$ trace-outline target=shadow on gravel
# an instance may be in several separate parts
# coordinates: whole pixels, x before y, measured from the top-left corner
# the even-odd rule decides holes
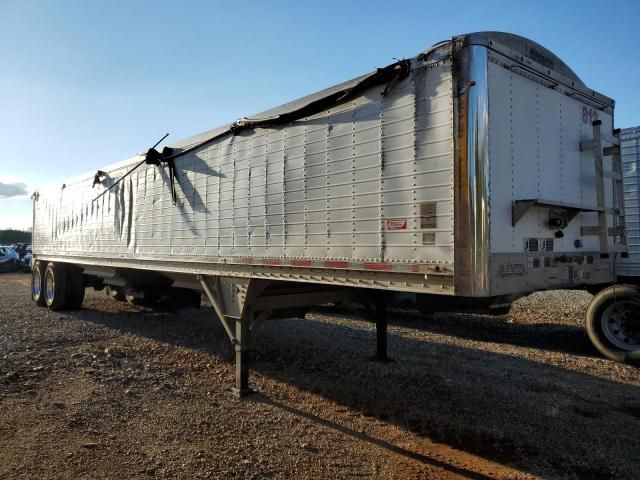
[[[505,316],[495,317],[487,315],[482,315],[454,313],[447,313],[423,314],[415,310],[394,309],[389,310],[389,325],[395,325],[426,332],[451,336],[464,339],[517,346],[591,357],[600,357],[599,353],[589,340],[583,328],[578,326],[554,323],[536,323],[532,324],[516,323],[508,323]],[[313,311],[326,315],[352,315],[349,311],[328,306],[314,307]]]
[[[403,336],[389,335],[389,352],[397,361],[387,364],[367,361],[375,347],[375,332],[370,324],[352,322],[348,325],[316,320],[287,319],[271,321],[256,333],[253,345],[252,371],[322,396],[351,409],[445,444],[543,477],[592,479],[613,478],[632,478],[640,468],[640,439],[634,433],[640,429],[640,388],[505,354]],[[232,359],[232,348],[223,329],[209,308],[177,316],[149,316],[144,314],[95,311],[64,312],[69,316],[144,337],[204,351],[228,361]],[[487,332],[494,330],[517,345],[545,347],[546,334],[536,340],[530,326],[504,326],[482,320]],[[437,322],[435,327],[422,325],[421,329],[471,338],[479,336],[454,323],[450,327]],[[362,438],[403,455],[433,464],[431,459],[376,439]],[[338,429],[343,427],[281,403],[278,407]],[[568,328],[564,336],[567,343],[580,344],[578,333]],[[560,349],[567,353],[585,354],[582,349]],[[589,358],[573,357],[573,361],[592,362]],[[348,435],[361,435],[346,430]]]
[[[584,328],[570,325],[551,323],[524,324],[520,323],[508,323],[505,319],[496,317],[458,314],[436,314],[431,317],[417,315],[406,315],[401,311],[393,310],[390,316],[390,323],[433,333],[448,335],[471,340],[505,344],[549,351],[553,351],[583,356],[600,356],[586,335]]]
[[[257,393],[248,397],[248,400],[267,404],[288,413],[308,420],[321,426],[329,428],[359,440],[393,452],[397,454],[419,462],[428,465],[461,475],[467,478],[477,480],[489,480],[493,478],[467,469],[452,465],[432,457],[408,450],[388,442],[341,425],[313,414],[290,406],[275,400],[264,394]]]

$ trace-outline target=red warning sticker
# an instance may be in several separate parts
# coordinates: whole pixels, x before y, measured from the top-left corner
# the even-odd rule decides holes
[[[395,219],[388,219],[386,220],[387,230],[406,230],[407,228],[407,220],[405,219],[401,219],[397,218]]]

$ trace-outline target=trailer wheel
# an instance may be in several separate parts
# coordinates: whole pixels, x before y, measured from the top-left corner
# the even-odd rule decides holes
[[[113,299],[119,301],[125,301],[125,294],[120,288],[109,285],[107,285],[105,291],[107,295],[108,296]]]
[[[69,283],[68,278],[68,272],[66,266],[62,264],[56,264],[52,263],[49,263],[45,272],[44,289],[46,303],[50,310],[55,311],[61,310],[66,307],[68,294]]]
[[[67,308],[72,309],[80,309],[84,300],[85,294],[85,284],[82,269],[74,265],[70,265],[68,269],[69,286],[68,291]]]
[[[640,288],[633,285],[618,285],[609,287],[596,294],[588,306],[585,316],[585,325],[588,336],[596,348],[606,357],[615,361],[640,364]]]
[[[42,264],[40,261],[36,261],[33,266],[32,272],[31,287],[31,292],[32,300],[35,301],[38,306],[46,306],[46,301],[44,293],[44,274]]]

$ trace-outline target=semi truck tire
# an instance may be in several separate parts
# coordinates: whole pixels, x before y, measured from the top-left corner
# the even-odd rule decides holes
[[[43,270],[43,265],[40,261],[36,261],[33,266],[32,272],[31,287],[31,292],[32,300],[39,306],[46,306],[46,301],[44,291],[44,283],[45,273]]]
[[[67,303],[66,307],[70,309],[78,309],[82,307],[85,295],[85,289],[84,276],[82,270],[78,267],[74,265],[68,265],[68,275],[69,283]]]
[[[56,264],[50,261],[45,272],[44,289],[46,303],[50,310],[55,311],[64,309],[67,305],[69,282],[68,270],[64,264]]]
[[[617,285],[608,287],[596,294],[588,306],[585,316],[585,325],[586,331],[593,345],[606,357],[615,361],[636,364],[640,364],[640,287],[633,285]]]

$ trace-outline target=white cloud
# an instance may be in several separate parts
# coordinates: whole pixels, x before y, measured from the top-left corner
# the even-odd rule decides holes
[[[32,221],[32,202],[30,195],[32,191],[32,186],[28,183],[24,182],[21,178],[12,176],[0,176],[0,229],[9,228],[23,229],[30,228]]]
[[[10,228],[23,229],[29,228],[32,223],[32,202],[29,197],[21,196],[7,199],[0,199],[0,229]]]
[[[0,199],[3,199],[13,197],[25,196],[29,194],[27,184],[20,182],[16,182],[10,183],[0,182]]]

